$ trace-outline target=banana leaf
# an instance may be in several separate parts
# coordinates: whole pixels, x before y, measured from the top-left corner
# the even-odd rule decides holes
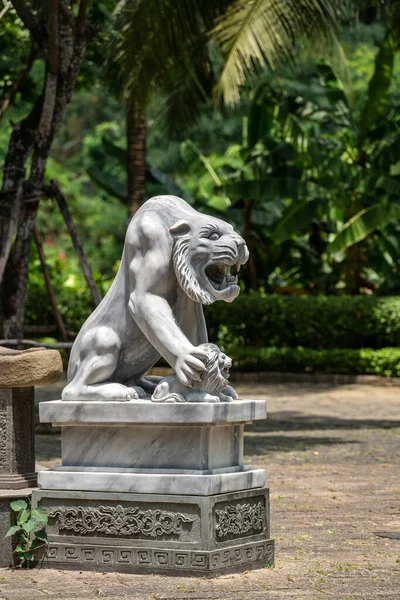
[[[343,251],[347,248],[361,241],[374,231],[383,229],[391,222],[400,218],[400,205],[392,203],[377,204],[361,211],[354,216],[347,222],[342,230],[327,247],[328,252],[334,253]]]
[[[86,170],[90,178],[100,187],[110,195],[116,198],[121,201],[125,205],[127,205],[128,199],[125,186],[115,177],[105,173],[101,170],[96,167],[93,167]]]
[[[388,29],[383,40],[375,60],[375,70],[369,85],[367,100],[362,113],[359,126],[358,147],[362,147],[371,129],[383,112],[386,105],[390,86],[392,81],[395,51],[395,44],[394,37],[390,29]]]
[[[322,200],[318,198],[302,204],[297,204],[289,209],[289,210],[273,231],[271,235],[272,239],[277,242],[283,242],[290,238],[292,235],[297,234],[306,229],[309,224],[318,216],[318,211]]]

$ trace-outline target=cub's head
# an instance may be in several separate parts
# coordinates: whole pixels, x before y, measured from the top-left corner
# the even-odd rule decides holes
[[[237,273],[242,265],[248,261],[248,249],[242,237],[236,233],[231,225],[219,219],[197,213],[196,217],[189,222],[185,220],[179,220],[170,228],[170,232],[174,239],[173,260],[174,269],[178,282],[186,294],[193,300],[202,304],[210,304],[217,300],[232,302],[237,296],[240,290],[237,284]],[[237,271],[231,274],[231,269]]]
[[[199,346],[206,354],[207,358],[205,362],[205,372],[201,373],[201,382],[193,386],[194,388],[198,388],[211,394],[219,394],[228,385],[229,371],[232,365],[232,360],[225,354],[215,344],[209,343],[204,343]]]

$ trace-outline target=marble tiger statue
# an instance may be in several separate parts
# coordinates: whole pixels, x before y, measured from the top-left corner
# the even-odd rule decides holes
[[[248,259],[248,251],[244,240],[229,224],[219,219],[198,212],[182,199],[174,196],[157,196],[145,202],[131,220],[127,232],[120,266],[113,283],[105,297],[81,328],[71,351],[68,373],[68,383],[62,394],[62,400],[113,401],[126,401],[150,396],[160,380],[144,376],[161,355],[174,370],[179,381],[189,388],[201,379],[201,374],[206,368],[207,352],[200,346],[208,341],[202,305],[210,304],[217,300],[232,302],[239,293],[236,273],[230,273],[233,267],[238,271]],[[234,394],[233,390],[227,388],[227,394]]]

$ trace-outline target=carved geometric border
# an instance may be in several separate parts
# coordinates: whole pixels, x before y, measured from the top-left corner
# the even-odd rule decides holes
[[[254,542],[238,546],[209,551],[139,548],[129,548],[98,545],[66,544],[55,542],[49,542],[46,559],[47,566],[55,565],[64,566],[75,564],[82,568],[105,568],[110,567],[116,570],[120,567],[124,569],[165,570],[174,570],[206,572],[216,571],[253,563],[263,563],[273,567],[274,557],[274,544],[273,539],[261,542]]]

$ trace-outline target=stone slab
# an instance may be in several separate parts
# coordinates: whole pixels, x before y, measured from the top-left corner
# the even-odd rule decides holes
[[[241,400],[228,403],[223,402],[217,403],[154,403],[147,400],[123,402],[75,401],[66,401],[58,400],[39,404],[40,422],[51,422],[56,425],[72,424],[77,425],[112,424],[128,426],[134,424],[196,424],[243,423],[267,418],[267,404],[265,400]]]
[[[63,367],[60,353],[56,350],[48,350],[44,348],[30,348],[26,350],[15,350],[8,348],[0,347],[0,386],[8,388],[30,387],[42,384],[50,384],[59,380],[63,371]]]
[[[162,469],[207,471],[232,467],[239,467],[243,465],[243,425],[231,424],[214,427],[207,425],[145,425],[141,424],[128,427],[119,427],[95,426],[90,427],[62,426],[62,466],[82,467],[121,468]]]
[[[34,490],[32,502],[34,507],[39,504],[45,508],[49,517],[48,528],[48,550],[44,560],[44,566],[55,568],[84,569],[106,571],[199,575],[206,576],[238,571],[251,568],[272,566],[274,547],[270,535],[269,512],[269,489],[259,488],[254,490],[220,494],[208,497],[153,494],[128,494]]]
[[[247,490],[264,486],[266,481],[265,469],[252,469],[239,472],[233,472],[213,474],[168,473],[152,472],[141,473],[134,469],[104,469],[92,467],[66,467],[62,466],[38,473],[38,484],[40,488],[48,490],[69,490],[84,491],[138,493],[144,494],[151,493],[168,494],[199,495],[206,496],[241,490]]]
[[[30,487],[28,488],[18,489],[17,491],[13,489],[0,489],[0,500],[7,499],[10,501],[16,498],[20,498],[29,497],[32,493],[33,489],[37,489],[35,488]]]

